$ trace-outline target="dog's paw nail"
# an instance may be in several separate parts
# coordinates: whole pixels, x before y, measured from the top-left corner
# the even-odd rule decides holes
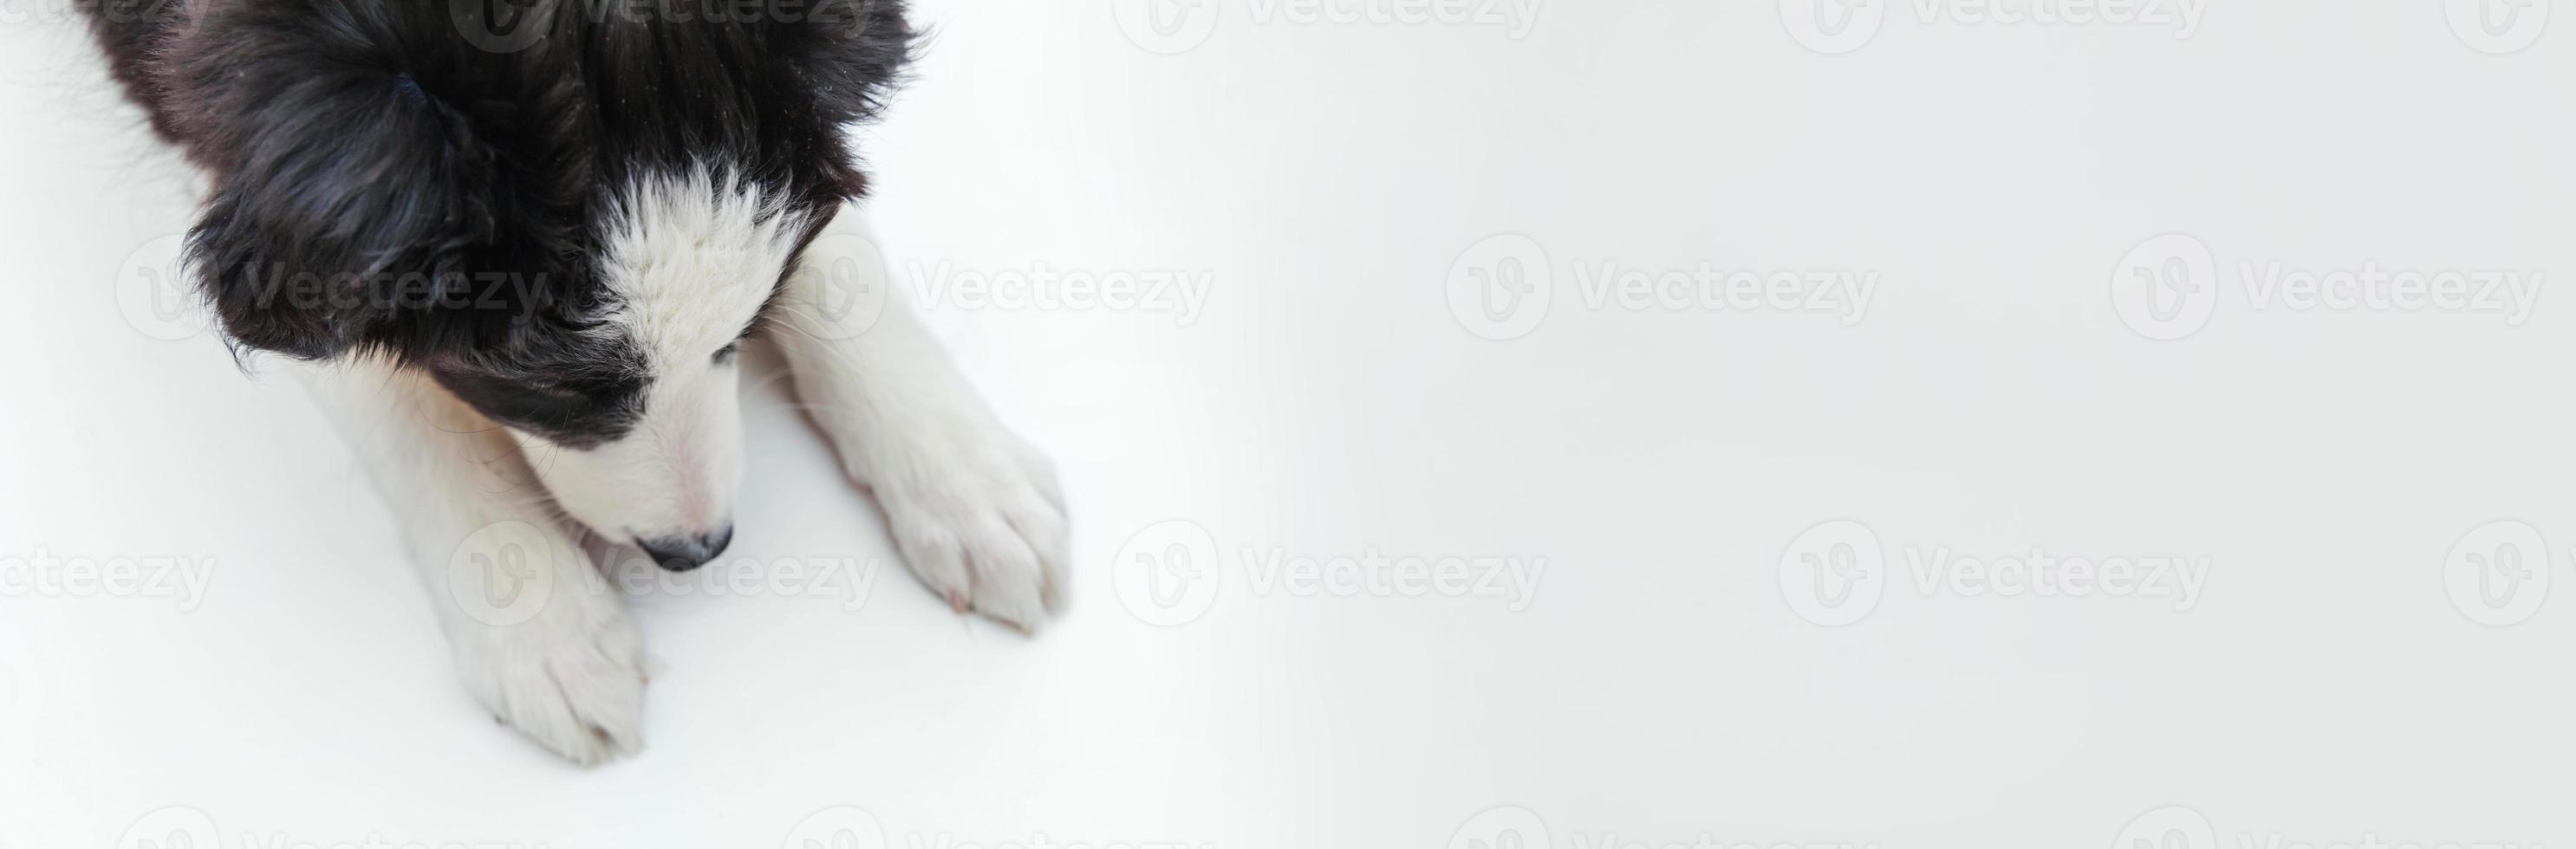
[[[640,734],[642,697],[641,644],[631,621],[608,600],[573,594],[558,597],[534,619],[513,625],[472,628],[456,635],[456,659],[470,690],[493,713],[496,723],[508,726],[568,760],[588,766],[636,751]]]
[[[931,484],[881,488],[882,502],[898,545],[914,573],[959,612],[974,611],[1026,633],[1034,633],[1060,604],[1069,546],[1061,493],[1045,464],[1016,461],[1014,457],[1033,453],[1006,432],[996,430],[987,434],[989,450],[967,451],[922,465],[943,470]]]

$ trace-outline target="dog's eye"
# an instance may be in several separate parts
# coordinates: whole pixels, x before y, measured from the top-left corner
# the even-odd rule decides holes
[[[716,351],[712,358],[713,362],[720,364],[732,363],[738,354],[741,343],[737,340]]]

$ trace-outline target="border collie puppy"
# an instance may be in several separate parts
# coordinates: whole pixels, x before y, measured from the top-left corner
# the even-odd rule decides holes
[[[363,460],[404,530],[467,687],[496,717],[571,760],[590,764],[636,749],[642,696],[639,635],[586,543],[633,545],[675,571],[708,562],[728,546],[743,454],[737,350],[753,339],[780,349],[800,399],[856,484],[873,491],[910,569],[954,606],[1032,630],[1058,605],[1068,549],[1063,502],[1049,462],[996,421],[889,284],[851,203],[866,187],[844,130],[874,116],[913,43],[899,0],[83,0],[119,83],[203,175],[207,193],[186,245],[192,276],[234,347],[290,357]]]

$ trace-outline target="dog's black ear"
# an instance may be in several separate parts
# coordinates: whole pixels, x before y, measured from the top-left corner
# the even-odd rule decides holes
[[[819,0],[798,26],[806,52],[797,63],[802,78],[810,85],[822,120],[832,127],[845,127],[875,120],[910,62],[918,34],[907,21],[904,0]],[[836,178],[847,195],[864,194],[866,180],[851,155],[841,155]]]
[[[820,38],[814,61],[808,63],[816,90],[823,100],[823,108],[842,124],[873,120],[911,58],[916,34],[907,21],[904,0],[822,0],[813,7],[807,19]]]
[[[188,240],[189,257],[228,334],[239,344],[305,359],[324,359],[380,342],[390,323],[453,284],[464,249],[493,237],[492,152],[477,140],[467,119],[440,96],[442,45],[404,43],[446,29],[443,20],[423,31],[400,6],[437,7],[445,4],[282,0],[278,2],[219,4],[174,46],[172,100],[180,110],[192,157],[212,173],[211,195]]]

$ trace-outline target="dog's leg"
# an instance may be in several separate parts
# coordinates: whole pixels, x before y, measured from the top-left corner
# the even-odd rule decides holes
[[[894,541],[916,575],[961,611],[971,609],[1028,631],[1060,606],[1068,544],[1063,498],[1050,461],[1002,425],[957,370],[886,272],[861,215],[847,208],[808,248],[782,295],[771,330],[788,362],[800,401],[837,451],[847,475],[874,493],[887,518]]]
[[[527,464],[548,459],[524,457],[511,433],[479,415],[424,375],[370,359],[343,364],[298,368],[320,406],[334,418],[405,530],[407,549],[423,577],[467,689],[498,719],[575,762],[590,764],[633,750],[638,742],[642,688],[640,638],[621,601],[556,513]]]

